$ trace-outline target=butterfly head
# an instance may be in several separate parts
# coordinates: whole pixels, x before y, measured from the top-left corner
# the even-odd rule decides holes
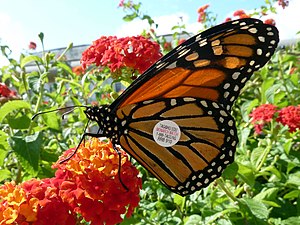
[[[87,107],[85,111],[84,112],[89,120],[99,122],[103,120],[103,118],[107,117],[109,114],[109,110],[107,105],[103,105],[101,106],[95,106]]]

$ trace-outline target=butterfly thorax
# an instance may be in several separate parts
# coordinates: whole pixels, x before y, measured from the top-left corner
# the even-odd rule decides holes
[[[99,130],[99,137],[104,137],[102,136],[109,138],[114,144],[118,144],[118,138],[119,134],[118,129],[118,122],[117,117],[113,116],[110,109],[108,105],[105,105],[101,106],[97,106],[89,107],[84,111],[86,115],[89,120],[97,122],[98,125],[100,129]]]

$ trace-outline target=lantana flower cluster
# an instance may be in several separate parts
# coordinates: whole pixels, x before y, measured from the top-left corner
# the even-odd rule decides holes
[[[258,107],[252,111],[250,115],[251,119],[251,123],[253,124],[255,129],[255,133],[260,134],[261,134],[263,129],[265,125],[269,124],[271,121],[275,121],[289,128],[289,132],[294,132],[300,129],[300,105],[296,106],[288,106],[281,109],[278,109],[278,107],[272,104],[263,104]]]
[[[122,222],[121,215],[130,216],[137,205],[139,201],[139,191],[141,187],[141,178],[138,177],[138,170],[132,166],[125,153],[120,149],[120,157],[113,147],[111,143],[102,142],[95,138],[81,145],[76,154],[70,160],[63,164],[57,163],[52,166],[57,169],[54,177],[40,180],[32,179],[15,186],[14,182],[6,183],[0,187],[0,224],[45,225],[51,225],[55,224],[66,225],[74,225],[83,219],[91,224],[116,224]],[[67,157],[74,149],[70,149],[63,154],[63,158]]]
[[[153,64],[160,58],[162,57],[159,44],[148,39],[142,36],[138,36],[119,38],[115,36],[103,36],[98,39],[94,41],[92,45],[82,53],[81,63],[83,68],[86,69],[90,65],[94,64],[99,67],[100,66],[104,67],[106,66],[110,69],[112,73],[118,73],[123,68],[127,67],[137,71],[141,74],[142,73]]]

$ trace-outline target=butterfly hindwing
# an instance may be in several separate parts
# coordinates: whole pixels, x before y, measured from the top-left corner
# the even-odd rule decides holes
[[[181,195],[187,195],[206,186],[212,181],[221,175],[221,173],[227,165],[233,161],[234,154],[237,142],[235,123],[231,115],[222,106],[215,102],[203,99],[193,98],[173,98],[171,99],[165,99],[146,101],[124,106],[117,110],[116,114],[124,131],[119,138],[121,147],[131,155],[171,190]],[[154,140],[155,133],[153,131],[156,124],[161,123],[161,121],[171,121],[179,127],[180,137],[177,143],[171,146],[167,147],[162,146]],[[165,133],[161,138],[173,138]]]

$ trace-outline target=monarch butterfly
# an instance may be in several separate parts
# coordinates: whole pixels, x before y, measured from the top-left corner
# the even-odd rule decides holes
[[[96,134],[84,133],[81,142],[86,135],[110,138],[114,146],[119,145],[149,171],[170,190],[183,196],[190,194],[206,186],[221,175],[226,166],[233,162],[236,146],[238,142],[237,132],[234,118],[230,115],[231,108],[239,93],[253,72],[264,66],[273,54],[279,41],[278,31],[274,26],[263,24],[260,20],[248,18],[221,24],[194,36],[168,53],[153,65],[136,80],[110,105],[86,107],[85,113],[89,121],[96,121],[99,126],[99,132]]]

